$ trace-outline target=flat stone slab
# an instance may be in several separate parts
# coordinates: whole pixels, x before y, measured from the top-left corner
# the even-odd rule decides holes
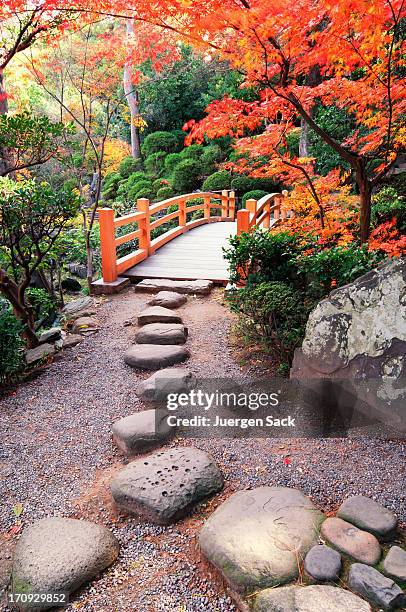
[[[370,533],[359,529],[355,526],[339,518],[334,517],[326,519],[321,529],[321,536],[339,551],[362,563],[369,565],[373,565],[377,564],[381,556],[381,549],[378,540]]]
[[[320,525],[324,519],[323,515],[304,494],[297,490],[283,487],[263,487],[252,490],[237,492],[219,507],[207,520],[200,533],[199,543],[206,558],[217,567],[230,585],[238,592],[245,592],[279,585],[296,579],[298,575],[298,557],[302,557],[318,542]]]
[[[172,291],[159,291],[154,298],[148,301],[148,305],[153,306],[160,306],[168,308],[177,308],[181,306],[187,302],[187,295]]]
[[[45,343],[32,349],[28,349],[25,353],[25,359],[27,364],[29,365],[47,357],[55,353],[55,348],[53,344]]]
[[[177,394],[188,391],[196,386],[196,377],[190,372],[182,368],[166,368],[155,373],[139,385],[136,392],[139,397],[145,401],[152,402],[162,402],[166,400],[168,394],[173,393]]]
[[[72,328],[72,334],[85,334],[97,332],[99,328],[97,319],[90,317],[78,317],[74,322]]]
[[[63,338],[62,349],[71,348],[79,344],[83,341],[83,336],[79,334],[68,334]]]
[[[188,350],[184,346],[166,345],[139,344],[128,349],[124,356],[124,360],[127,365],[136,368],[150,370],[155,370],[168,367],[175,364],[185,361],[190,355]]]
[[[315,585],[304,587],[283,587],[264,590],[256,597],[253,612],[370,612],[371,608],[369,604],[356,595],[339,587]]]
[[[113,497],[119,508],[127,512],[143,517],[145,520],[160,524],[169,524],[185,516],[194,505],[221,490],[223,486],[223,478],[216,464],[208,454],[198,449],[190,447],[172,449],[156,453],[130,463],[114,478],[111,484],[111,490]]]
[[[46,518],[35,523],[24,530],[16,546],[12,569],[12,591],[16,593],[41,593],[64,592],[71,593],[76,591],[79,587],[97,577],[99,573],[115,561],[119,552],[119,543],[113,534],[105,527],[86,521],[64,518]],[[44,604],[40,609],[47,609],[54,606]]]
[[[383,569],[384,573],[391,577],[395,580],[402,582],[406,582],[406,551],[398,546],[392,546],[386,556],[383,563]]]
[[[396,528],[397,524],[397,520],[395,514],[377,502],[364,496],[359,495],[346,499],[340,507],[337,513],[338,517],[346,521],[355,525],[359,528],[374,534],[377,538],[382,537],[386,537],[392,535]]]
[[[401,588],[392,580],[384,576],[377,570],[364,564],[356,563],[351,566],[348,578],[348,585],[351,590],[357,593],[369,601],[373,605],[386,610],[392,610],[401,607],[406,604],[406,599]]]
[[[183,280],[185,281],[162,279],[145,279],[135,285],[135,291],[146,291],[154,293],[161,291],[173,291],[184,294],[188,294],[205,295],[209,294],[213,286],[213,282],[206,280]]]
[[[61,328],[57,327],[54,327],[42,333],[39,339],[40,344],[48,343],[52,343],[57,341],[61,339],[62,335],[62,333]]]
[[[180,345],[185,344],[188,334],[188,330],[183,324],[177,323],[152,323],[144,326],[138,331],[135,338],[137,343],[142,344],[176,345]]]
[[[140,326],[153,323],[182,323],[182,318],[175,312],[167,308],[159,306],[154,306],[144,309],[138,316],[138,323]]]
[[[340,553],[324,545],[316,545],[307,553],[304,564],[305,571],[313,580],[320,582],[333,582],[337,580],[341,571],[341,557]]]
[[[130,455],[136,454],[152,448],[163,443],[174,432],[174,428],[169,426],[166,421],[167,413],[161,410],[152,409],[133,414],[117,421],[112,425],[113,440],[123,453]]]
[[[130,285],[130,279],[122,277],[118,277],[116,281],[110,282],[106,282],[102,279],[92,282],[92,286],[94,295],[100,295],[104,294],[109,295],[116,294],[120,292],[125,288]]]
[[[89,297],[81,297],[66,304],[61,312],[69,319],[75,318],[79,316],[90,316],[95,314],[94,302],[93,298]]]

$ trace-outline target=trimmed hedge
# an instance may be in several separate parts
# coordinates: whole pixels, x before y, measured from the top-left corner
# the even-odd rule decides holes
[[[214,173],[205,179],[202,186],[203,191],[218,191],[228,189],[230,188],[231,180],[230,176],[228,172],[224,170]]]
[[[129,178],[130,175],[138,171],[142,171],[142,160],[138,158],[136,159],[130,156],[123,158],[119,166],[119,170],[118,171],[122,178]]]
[[[155,153],[162,151],[168,153],[173,153],[179,151],[179,140],[176,135],[170,132],[158,131],[148,135],[145,139],[142,145],[142,153],[146,158]]]
[[[191,192],[198,188],[201,171],[200,163],[191,159],[185,159],[176,166],[172,175],[172,179],[171,181],[174,188],[179,194]]]
[[[245,207],[247,200],[252,199],[258,200],[268,194],[268,192],[260,190],[254,190],[246,193],[245,194],[242,199],[243,207]]]

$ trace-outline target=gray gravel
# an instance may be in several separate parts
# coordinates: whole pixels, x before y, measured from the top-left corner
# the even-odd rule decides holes
[[[0,452],[0,586],[5,583],[14,537],[9,532],[16,520],[11,508],[17,503],[24,505],[23,524],[48,515],[80,517],[104,523],[114,531],[121,544],[120,560],[101,577],[79,594],[80,609],[85,611],[136,610],[140,612],[215,612],[232,612],[235,608],[221,582],[200,556],[195,537],[206,516],[234,490],[272,484],[297,487],[310,496],[325,511],[336,509],[346,496],[357,494],[370,496],[394,511],[402,522],[406,521],[405,465],[406,445],[399,441],[358,439],[322,440],[288,439],[222,439],[176,440],[170,444],[194,444],[211,453],[218,462],[226,478],[225,492],[200,507],[192,516],[169,529],[140,523],[115,514],[108,492],[108,481],[125,461],[112,446],[110,428],[114,421],[144,407],[135,394],[136,385],[150,374],[133,371],[123,363],[122,354],[133,341],[136,328],[123,325],[133,318],[151,296],[129,290],[125,293],[99,302],[97,315],[101,326],[99,333],[85,339],[81,345],[67,351],[38,377],[20,386],[1,401],[0,422],[2,441]],[[247,376],[233,358],[229,345],[229,328],[233,319],[222,304],[220,290],[208,297],[190,300],[179,310],[190,333],[187,345],[193,355],[186,366],[197,375],[209,377],[226,376],[242,382]]]

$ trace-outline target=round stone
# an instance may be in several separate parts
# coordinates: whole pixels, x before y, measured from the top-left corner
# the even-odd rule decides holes
[[[386,537],[390,535],[396,530],[397,520],[393,512],[389,510],[377,502],[364,496],[359,495],[351,497],[344,501],[337,512],[337,516],[342,519],[357,526],[359,528],[369,532],[378,537]]]
[[[333,582],[338,579],[341,569],[341,555],[336,551],[324,545],[316,545],[307,553],[304,564],[304,567],[307,574],[316,581],[323,582]]]
[[[14,593],[53,593],[60,592],[71,593],[75,591],[81,586],[95,578],[103,570],[115,561],[119,552],[119,544],[115,537],[106,527],[86,521],[64,518],[47,518],[37,522],[25,529],[16,546],[12,570],[12,584],[11,588]],[[44,604],[41,609],[46,609],[54,606]]]
[[[114,499],[120,509],[158,524],[168,524],[184,517],[194,505],[221,490],[223,486],[223,479],[217,466],[211,457],[206,453],[196,448],[186,447],[159,452],[129,463],[111,482],[111,491]]]
[[[187,297],[186,295],[171,291],[161,291],[156,294],[156,296],[147,303],[151,306],[161,306],[167,308],[177,308],[181,306],[187,302]]]
[[[354,594],[339,587],[315,585],[306,587],[285,587],[269,589],[263,591],[257,596],[254,606],[254,612],[364,612],[371,612],[369,604]]]
[[[130,366],[136,368],[150,370],[154,370],[167,367],[185,361],[189,356],[189,351],[185,348],[181,346],[165,345],[139,344],[132,347],[125,353],[124,358],[125,363]]]
[[[327,519],[323,524],[321,530],[321,536],[339,551],[362,563],[369,565],[375,565],[379,560],[381,556],[381,549],[378,540],[370,533],[359,529],[353,525],[339,518],[333,517]]]
[[[237,492],[218,508],[207,520],[200,533],[199,543],[206,558],[218,568],[232,588],[239,592],[246,592],[286,583],[298,577],[298,558],[302,557],[318,542],[320,525],[324,519],[323,515],[304,494],[297,490],[283,487],[263,487],[252,490]]]
[[[139,453],[149,449],[162,443],[174,432],[174,428],[169,426],[166,421],[167,413],[161,410],[155,410],[153,409],[140,412],[134,414],[123,418],[115,422],[112,427],[113,439],[119,448],[126,454],[130,455]]]
[[[139,330],[136,335],[136,342],[140,344],[181,345],[186,342],[188,331],[182,324],[176,323],[153,323],[146,325]]]

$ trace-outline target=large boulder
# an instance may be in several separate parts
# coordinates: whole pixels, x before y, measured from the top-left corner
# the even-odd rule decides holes
[[[364,564],[356,563],[351,566],[348,578],[348,586],[353,592],[357,593],[369,601],[375,606],[381,609],[388,610],[393,610],[401,607],[406,604],[406,599],[401,588],[392,580],[384,576],[377,570]]]
[[[139,344],[141,345],[135,345],[126,351],[124,358],[125,363],[130,366],[138,369],[153,370],[157,370],[161,368],[165,368],[184,361],[190,356],[189,352],[184,346],[166,345]]]
[[[68,319],[74,319],[78,317],[85,316],[90,316],[94,315],[96,311],[94,306],[94,302],[93,298],[87,296],[85,297],[81,297],[66,304],[62,310],[62,314]]]
[[[337,517],[331,517],[324,522],[321,529],[321,535],[327,541],[337,550],[362,563],[369,565],[375,565],[379,560],[381,556],[381,549],[378,540],[370,533],[359,529],[353,525]]]
[[[397,526],[397,519],[393,512],[387,509],[377,502],[364,496],[359,495],[348,498],[344,501],[337,512],[337,516],[342,519],[355,525],[359,528],[374,534],[377,538],[381,537],[383,538],[392,536]]]
[[[61,339],[62,335],[62,331],[60,327],[54,327],[44,332],[43,332],[39,338],[39,342],[40,344],[51,343],[55,342]]]
[[[318,541],[320,526],[324,519],[323,515],[304,494],[297,490],[283,487],[262,487],[254,490],[236,492],[213,513],[202,528],[199,538],[200,545],[204,554],[220,571],[231,586],[238,592],[246,592],[286,583],[297,578],[299,562]]]
[[[188,332],[187,328],[183,325],[178,323],[152,323],[146,325],[139,329],[136,335],[136,342],[140,344],[149,344],[172,345],[181,345],[185,343],[187,338]]]
[[[136,454],[150,449],[162,443],[174,432],[174,428],[169,426],[166,419],[167,415],[165,411],[152,409],[136,413],[120,419],[114,423],[112,427],[113,439],[122,452],[128,455]]]
[[[127,465],[113,480],[111,484],[111,490],[113,497],[119,508],[125,511],[142,517],[149,521],[160,524],[168,524],[184,517],[194,505],[221,490],[223,486],[223,478],[216,464],[208,454],[196,448],[186,447],[167,450],[134,461]]]
[[[145,291],[155,293],[162,291],[172,291],[184,294],[206,295],[209,294],[213,286],[213,282],[208,280],[183,280],[154,279],[144,279],[134,287],[135,291]]]
[[[305,587],[285,587],[269,589],[263,591],[256,597],[254,607],[254,612],[364,612],[371,612],[369,604],[350,592],[337,587],[316,585]]]
[[[37,522],[25,529],[16,546],[13,563],[11,589],[13,593],[72,593],[84,584],[97,577],[99,573],[115,561],[119,552],[119,544],[113,534],[105,527],[85,521],[65,518],[47,518]],[[43,604],[40,608],[47,609],[56,604]]]
[[[320,302],[309,317],[306,330],[306,335],[301,348],[296,350],[290,377],[309,380],[323,378],[335,379],[338,385],[347,380],[351,383],[348,387],[356,399],[354,407],[363,413],[373,417],[396,429],[398,433],[406,430],[404,407],[406,398],[406,258],[391,261],[366,274],[350,284],[333,291],[328,298]]]

